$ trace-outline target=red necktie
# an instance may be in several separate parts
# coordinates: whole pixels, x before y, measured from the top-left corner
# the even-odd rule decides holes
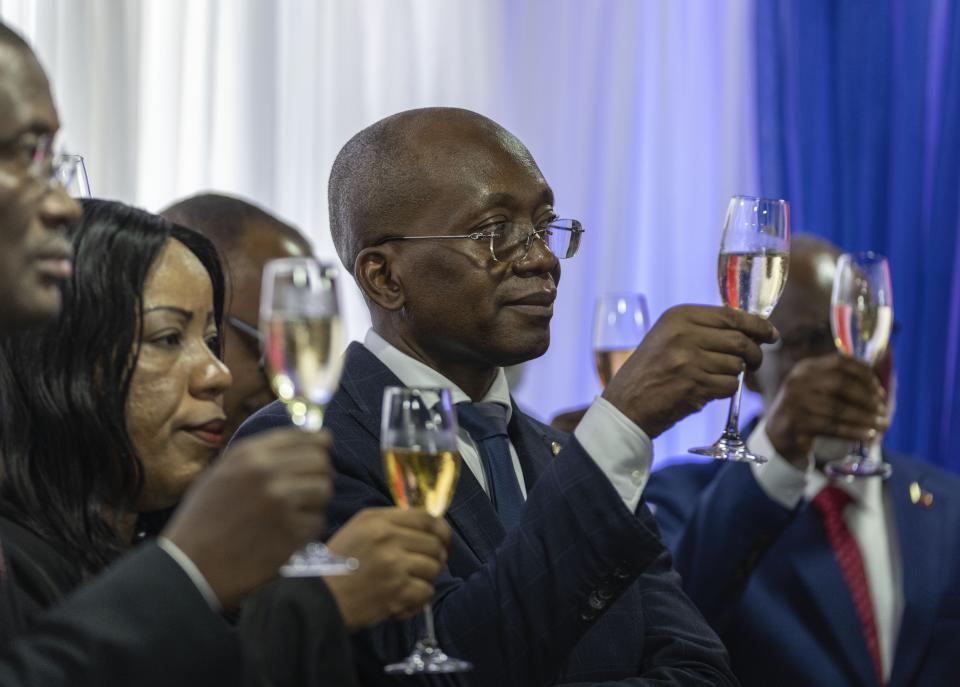
[[[881,685],[885,684],[879,643],[874,614],[874,609],[866,576],[862,555],[859,546],[849,530],[843,518],[843,510],[852,498],[847,492],[835,486],[825,486],[813,500],[812,504],[820,512],[827,537],[850,591],[861,624],[877,678]]]

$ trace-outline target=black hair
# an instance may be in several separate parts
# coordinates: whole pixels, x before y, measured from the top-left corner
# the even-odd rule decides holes
[[[111,200],[83,200],[83,218],[74,230],[74,269],[72,278],[63,286],[62,314],[53,322],[0,341],[0,449],[3,471],[0,481],[0,512],[54,544],[65,558],[76,561],[84,573],[96,573],[125,548],[109,515],[132,511],[143,486],[143,467],[131,441],[125,418],[125,404],[138,355],[142,318],[142,296],[148,273],[169,238],[181,242],[201,261],[213,285],[215,321],[219,333],[223,314],[224,284],[219,258],[211,242],[198,233],[147,212]]]

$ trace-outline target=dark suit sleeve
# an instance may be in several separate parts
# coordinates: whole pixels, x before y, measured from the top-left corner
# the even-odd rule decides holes
[[[650,567],[644,571],[637,583],[639,589],[645,629],[643,662],[639,679],[628,683],[637,687],[651,685],[734,685],[739,684],[730,669],[726,649],[683,589],[680,575],[675,571],[670,553],[665,548]],[[645,504],[641,503],[642,512],[651,522],[650,527],[659,532],[655,521]]]
[[[480,569],[465,580],[443,572],[437,582],[434,600],[436,625],[441,644],[449,653],[471,661],[475,669],[461,678],[460,684],[506,687],[531,687],[555,684],[569,654],[600,614],[592,607],[597,589],[605,590],[604,606],[616,599],[642,574],[649,574],[649,605],[644,608],[644,619],[660,636],[647,637],[651,669],[659,676],[669,676],[666,682],[639,681],[632,684],[734,685],[723,651],[703,651],[697,642],[672,641],[671,634],[683,637],[690,626],[679,625],[671,613],[685,610],[664,601],[660,594],[683,596],[674,582],[660,585],[670,561],[651,518],[638,517],[628,511],[613,486],[574,438],[539,476],[528,497],[520,525],[510,533]],[[375,442],[345,415],[329,409],[324,423],[334,433],[337,476],[334,499],[329,514],[331,522],[342,523],[362,508],[392,506],[383,478]],[[383,623],[365,633],[372,656],[382,661],[399,659],[411,649],[419,630],[418,621]],[[260,411],[239,430],[238,438],[288,423],[284,415]],[[714,637],[701,618],[700,625],[708,636]]]
[[[238,627],[247,665],[247,674],[258,678],[254,683],[276,687],[353,687],[358,684],[354,672],[350,642],[335,601],[326,584],[320,578],[281,578],[256,594],[245,603]]]
[[[85,584],[61,604],[40,616],[27,632],[7,642],[0,653],[0,684],[4,687],[130,687],[240,685],[242,667],[238,642],[224,621],[211,608],[181,567],[156,545],[146,545],[120,559],[115,565]]]
[[[745,588],[750,575],[763,554],[790,523],[796,511],[786,509],[768,497],[757,483],[747,464],[730,463],[717,467],[713,465],[682,465],[668,467],[653,473],[645,491],[645,497],[652,506],[667,545],[673,554],[675,567],[683,579],[684,589],[714,627],[723,635],[732,612]]]

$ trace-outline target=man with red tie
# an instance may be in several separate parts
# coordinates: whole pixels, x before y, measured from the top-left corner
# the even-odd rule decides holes
[[[652,474],[646,493],[688,592],[723,639],[743,685],[924,686],[960,685],[960,480],[929,465],[880,448],[879,436],[888,426],[894,403],[888,357],[885,369],[875,370],[835,352],[829,321],[831,285],[838,252],[835,246],[811,237],[799,237],[792,243],[790,279],[771,320],[781,333],[781,341],[765,350],[763,363],[750,382],[763,395],[764,412],[747,439],[751,451],[770,458],[763,466],[716,462],[670,466]],[[844,456],[855,439],[870,442],[872,456],[892,466],[892,477],[832,483],[821,469],[826,462]]]

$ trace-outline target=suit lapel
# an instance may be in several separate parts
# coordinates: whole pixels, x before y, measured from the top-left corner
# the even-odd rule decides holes
[[[907,463],[898,461],[894,457],[886,456],[893,466],[893,473],[888,482],[887,496],[890,500],[898,534],[903,586],[903,614],[896,644],[895,658],[891,675],[890,687],[910,684],[929,643],[935,615],[943,592],[943,587],[936,561],[942,535],[942,520],[937,511],[937,490],[935,484],[925,483],[923,475]],[[911,500],[910,487],[916,481],[923,491],[933,493],[933,501],[928,508]]]
[[[522,413],[514,402],[508,431],[512,442],[519,458],[526,488],[528,494],[539,476],[553,458],[551,450],[551,443],[556,442],[562,445],[567,440],[567,435],[549,430],[549,434],[544,428],[534,423],[529,417]]]
[[[353,400],[355,407],[347,409],[351,416],[370,433],[379,447],[383,391],[387,386],[405,386],[402,382],[374,355],[364,345],[354,342],[347,349],[347,357],[341,381],[341,387]],[[505,531],[489,499],[470,469],[463,468],[446,518],[481,562],[486,560],[500,544],[505,536]]]
[[[402,382],[362,344],[354,342],[348,346],[341,379],[341,389],[350,396],[356,406],[346,408],[350,415],[374,437],[379,445],[383,392],[387,386],[404,386]]]
[[[447,518],[453,527],[466,542],[482,564],[490,557],[506,536],[506,532],[489,498],[469,468],[462,467],[455,494],[447,513]]]
[[[791,566],[800,582],[801,591],[806,594],[812,618],[830,638],[824,645],[839,647],[833,656],[837,663],[846,664],[850,670],[858,676],[858,685],[877,685],[866,640],[847,584],[823,529],[820,514],[808,503],[798,515],[791,532],[796,541],[787,548]]]

